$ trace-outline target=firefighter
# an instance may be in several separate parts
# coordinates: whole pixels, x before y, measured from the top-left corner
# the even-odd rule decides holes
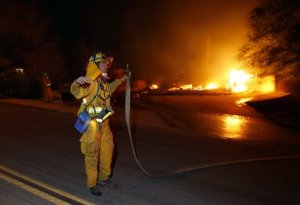
[[[86,111],[91,118],[87,128],[83,133],[80,139],[81,151],[85,159],[85,169],[87,177],[87,186],[91,193],[96,196],[101,196],[100,187],[104,187],[115,188],[119,185],[111,179],[111,169],[113,150],[114,146],[112,133],[109,126],[109,118],[104,118],[114,113],[113,112],[110,103],[110,97],[120,84],[126,80],[126,75],[108,84],[108,78],[107,71],[112,64],[113,58],[107,56],[101,52],[99,52],[90,57],[86,70],[86,76],[81,76],[74,81],[71,86],[71,92],[76,99],[83,99],[78,113]],[[104,112],[105,116],[98,117]]]

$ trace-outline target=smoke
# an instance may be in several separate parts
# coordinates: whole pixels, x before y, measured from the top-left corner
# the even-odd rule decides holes
[[[235,0],[220,0],[200,1],[184,0],[186,1],[173,0],[149,1],[145,0],[136,2],[124,15],[122,52],[126,55],[125,57],[132,65],[137,78],[149,80],[170,81],[179,80],[183,82],[198,83],[202,83],[212,80],[222,80],[232,68],[238,64],[235,57],[239,47],[242,43],[246,35],[248,16],[250,11],[256,4],[258,0],[249,0],[245,1]]]

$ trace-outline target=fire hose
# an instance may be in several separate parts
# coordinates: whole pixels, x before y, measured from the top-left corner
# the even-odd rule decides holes
[[[239,164],[252,162],[269,161],[279,160],[292,159],[300,159],[300,155],[288,156],[267,157],[261,158],[253,158],[240,160],[236,160],[221,162],[205,163],[197,164],[189,166],[180,167],[169,172],[161,174],[153,174],[146,170],[140,161],[137,155],[136,147],[135,147],[133,138],[132,133],[130,121],[131,101],[131,89],[130,85],[131,79],[131,72],[129,71],[129,67],[127,63],[126,68],[127,68],[126,73],[127,77],[126,80],[125,103],[125,119],[127,127],[130,142],[133,154],[133,156],[137,164],[141,170],[143,174],[150,178],[160,178],[164,177],[171,176],[188,172],[198,170],[211,168],[223,166]]]

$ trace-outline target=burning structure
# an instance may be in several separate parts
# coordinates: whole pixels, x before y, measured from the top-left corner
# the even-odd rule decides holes
[[[160,86],[160,83],[156,83],[149,85],[149,89],[153,91],[157,91],[161,90],[164,93],[181,92],[192,93],[197,93],[205,91],[223,91],[223,93],[245,93],[254,92],[269,93],[275,91],[275,80],[274,76],[269,76],[259,77],[255,74],[247,72],[246,70],[240,69],[234,69],[230,71],[227,82],[220,83],[214,82],[210,82],[208,83],[195,85],[191,84],[175,84],[175,83],[171,86]]]

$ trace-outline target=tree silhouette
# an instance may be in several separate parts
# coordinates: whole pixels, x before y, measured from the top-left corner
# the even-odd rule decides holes
[[[250,29],[247,42],[241,47],[238,57],[247,65],[255,68],[259,70],[261,74],[275,74],[276,78],[281,78],[299,73],[300,53],[300,0],[262,0],[259,6],[252,10],[250,17]]]

